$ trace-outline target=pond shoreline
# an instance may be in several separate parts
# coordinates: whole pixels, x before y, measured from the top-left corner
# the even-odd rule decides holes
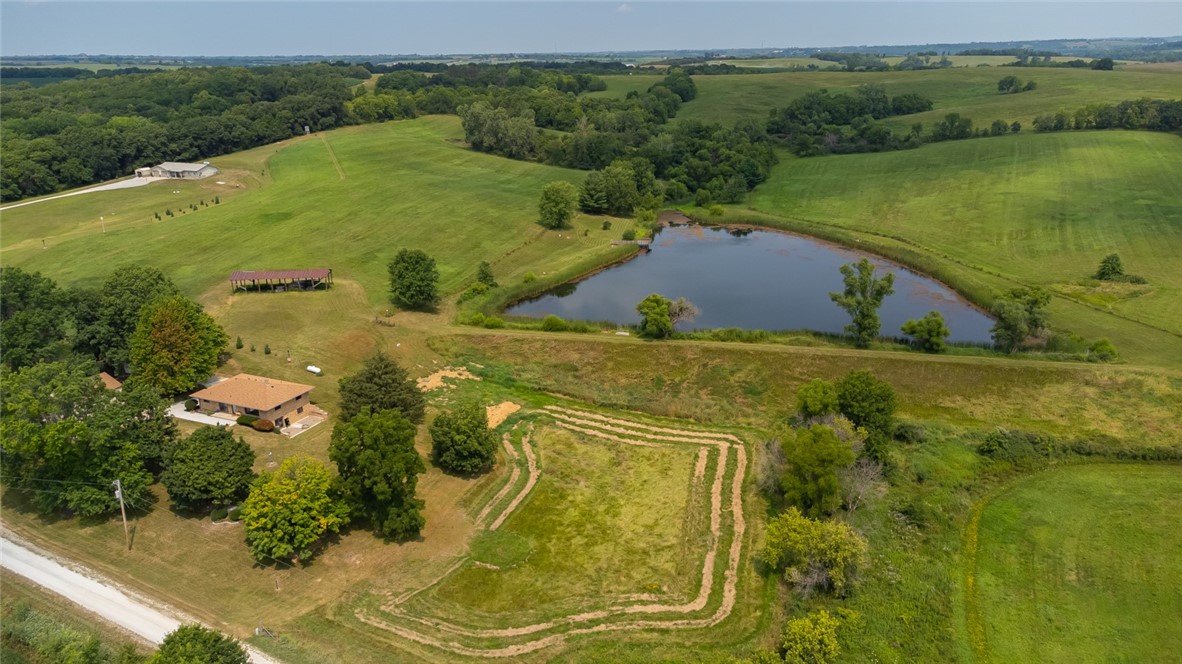
[[[653,266],[661,275],[652,285],[653,292],[675,292],[681,284],[690,284],[686,297],[708,306],[712,296],[715,300],[710,312],[725,312],[717,306],[718,291],[712,294],[692,291],[703,286],[695,273],[686,273],[686,264],[676,255],[665,257],[663,248],[675,242],[677,251],[687,251],[683,242],[702,242],[700,231],[694,239],[676,235],[668,242],[661,242],[660,233],[666,229],[693,234],[695,228],[713,232],[710,237],[723,237],[724,232],[741,237],[744,231],[768,233],[764,238],[779,237],[776,253],[801,251],[782,275],[795,287],[787,290],[783,301],[797,313],[770,317],[737,313],[741,308],[731,308],[732,314],[715,314],[715,320],[699,320],[702,326],[691,329],[695,332],[733,328],[768,331],[811,331],[826,334],[841,334],[828,312],[820,319],[814,319],[806,310],[818,311],[817,290],[808,291],[811,285],[822,283],[821,292],[841,289],[840,283],[832,284],[828,268],[868,258],[879,271],[898,274],[894,317],[905,316],[904,320],[922,316],[918,308],[940,310],[954,327],[962,331],[957,342],[974,345],[990,343],[986,330],[993,324],[988,312],[956,287],[900,260],[832,239],[752,222],[716,223],[687,216],[677,209],[661,213],[650,251],[641,250],[586,271],[558,284],[514,297],[499,311],[503,315],[528,321],[552,314],[573,321],[612,320],[623,326],[628,316],[616,295],[636,290],[638,275],[647,273],[647,268],[632,268],[630,281],[618,282],[621,287],[567,302],[524,313],[513,310],[539,300],[569,297],[561,290],[579,286],[604,271],[634,261],[638,256],[655,251],[665,267]],[[750,265],[754,271],[752,277],[772,287],[781,276],[780,269],[761,259],[750,262],[741,254],[721,248],[732,262],[731,268],[720,267],[731,276]],[[892,327],[899,321],[890,321],[892,307],[887,306],[887,327]],[[814,260],[824,260],[823,267],[806,268]],[[898,334],[882,337],[897,340]],[[804,322],[791,318],[804,315]]]

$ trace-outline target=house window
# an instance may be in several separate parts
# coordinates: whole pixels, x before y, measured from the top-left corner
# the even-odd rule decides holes
[[[299,414],[303,412],[304,408],[301,406],[297,408],[297,414]]]
[[[260,414],[259,410],[256,409],[246,408],[245,411],[246,414],[252,416],[259,416]]]

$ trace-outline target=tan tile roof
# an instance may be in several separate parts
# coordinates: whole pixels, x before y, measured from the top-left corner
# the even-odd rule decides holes
[[[312,390],[312,386],[247,374],[240,374],[192,394],[193,398],[209,400],[264,411],[270,410],[284,403]]]
[[[109,390],[118,390],[122,387],[122,383],[105,371],[104,372],[100,372],[99,377],[108,391]]]

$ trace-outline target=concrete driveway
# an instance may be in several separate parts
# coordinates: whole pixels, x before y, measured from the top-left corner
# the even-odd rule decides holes
[[[179,419],[214,426],[223,427],[235,425],[233,421],[225,419],[217,418],[195,411],[187,412],[184,407],[184,400],[173,404],[169,407],[168,412],[169,416]]]

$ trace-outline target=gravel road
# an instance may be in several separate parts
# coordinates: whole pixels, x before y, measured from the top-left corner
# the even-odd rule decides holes
[[[159,644],[167,634],[183,624],[198,622],[166,607],[159,606],[119,589],[115,585],[91,572],[78,567],[69,568],[45,555],[35,551],[27,544],[17,541],[8,533],[1,533],[0,538],[0,565],[6,573],[16,574],[47,590],[62,596],[115,625],[136,635],[153,644]],[[280,664],[282,663],[244,644],[254,664]]]

